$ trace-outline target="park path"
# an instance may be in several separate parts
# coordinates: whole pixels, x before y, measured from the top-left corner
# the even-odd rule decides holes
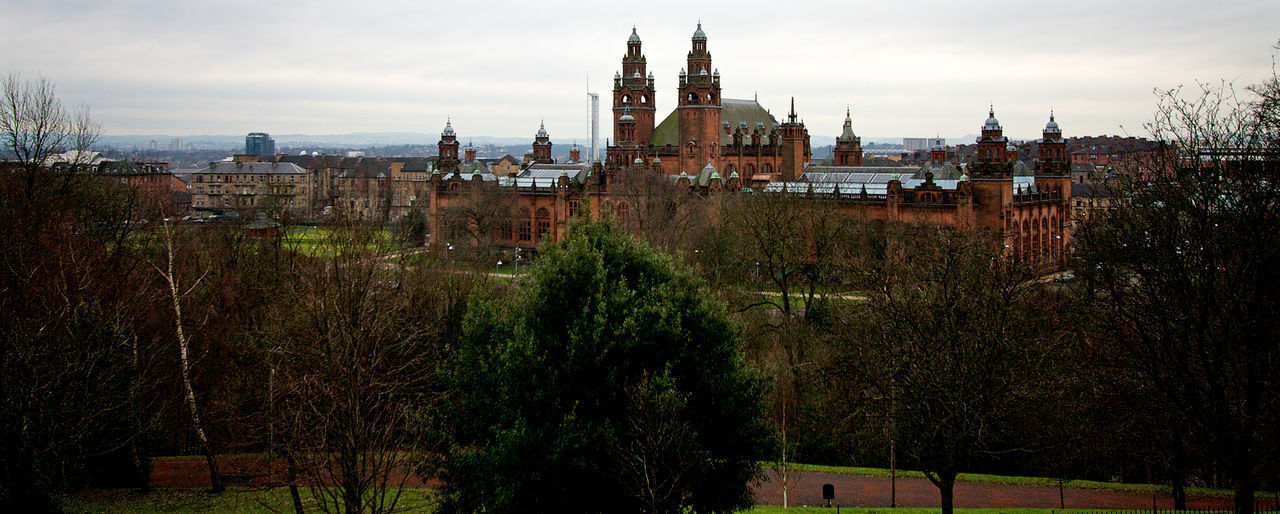
[[[1152,493],[1098,489],[1064,487],[1061,504],[1058,487],[957,481],[955,485],[954,505],[958,508],[1051,508],[1086,509],[1152,509],[1153,499]],[[891,483],[889,477],[792,471],[788,496],[790,506],[825,506],[821,493],[822,484],[834,485],[836,499],[832,505],[860,507],[890,507]],[[939,490],[928,479],[898,477],[897,482],[897,507],[937,508],[940,504]],[[764,481],[754,485],[757,504],[781,505],[780,479],[776,472],[769,470]],[[1229,497],[1188,496],[1188,509],[1230,509],[1232,505]],[[1162,509],[1172,509],[1172,497],[1166,492],[1154,496],[1155,504]]]
[[[813,506],[826,505],[821,496],[822,484],[834,484],[836,495],[835,504],[842,506],[871,507],[888,507],[890,502],[890,477],[792,471],[789,492],[789,504],[793,506]],[[955,488],[955,507],[976,508],[1059,508],[1059,492],[1056,487],[975,482],[957,482]],[[1152,507],[1153,496],[1149,493],[1096,489],[1073,488],[1068,485],[1063,491],[1066,509],[1148,509]],[[209,486],[209,477],[203,459],[186,457],[162,457],[153,460],[152,486],[163,488],[196,488]],[[267,461],[262,455],[225,455],[219,458],[220,469],[231,474],[228,485],[266,486],[273,482],[267,474]],[[939,494],[937,488],[925,478],[901,478],[897,479],[897,507],[939,507]],[[781,492],[777,473],[769,469],[764,480],[753,484],[757,503],[765,505],[781,505]],[[1194,509],[1231,509],[1230,497],[1188,497],[1188,507]],[[1170,494],[1162,493],[1155,496],[1156,505],[1162,509],[1173,508]],[[435,487],[437,483],[410,477],[405,484],[410,487]],[[277,462],[274,467],[276,484],[283,480],[283,462]]]

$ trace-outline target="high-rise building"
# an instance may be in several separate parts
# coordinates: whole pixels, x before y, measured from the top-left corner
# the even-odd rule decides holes
[[[273,156],[276,152],[274,140],[270,137],[268,133],[250,133],[246,136],[245,145],[245,154],[263,156]]]

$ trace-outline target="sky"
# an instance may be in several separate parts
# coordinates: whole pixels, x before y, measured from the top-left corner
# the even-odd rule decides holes
[[[371,132],[439,133],[449,118],[464,142],[468,135],[532,137],[543,119],[554,143],[585,142],[589,134],[586,89],[601,94],[601,140],[612,135],[612,83],[634,24],[655,79],[659,120],[676,105],[675,85],[697,23],[701,20],[726,98],[756,99],[781,119],[792,97],[817,146],[838,135],[848,106],[856,133],[864,137],[957,137],[978,132],[992,104],[1009,138],[1037,138],[1052,109],[1066,136],[1115,134],[1141,136],[1155,106],[1156,90],[1228,81],[1240,89],[1272,73],[1273,47],[1280,39],[1280,0],[953,2],[774,1],[696,2],[435,1],[155,0],[0,0],[0,72],[51,78],[65,104],[86,104],[107,135],[234,135],[257,131],[314,135]]]

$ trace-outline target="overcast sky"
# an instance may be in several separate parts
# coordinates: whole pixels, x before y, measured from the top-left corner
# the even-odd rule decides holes
[[[1079,1],[989,2],[738,1],[732,2],[380,1],[217,0],[210,2],[134,0],[0,0],[0,59],[4,71],[53,79],[64,102],[88,104],[108,135],[172,135],[270,133],[439,132],[449,116],[460,135],[533,136],[542,117],[555,143],[584,142],[587,135],[586,87],[602,95],[601,138],[611,135],[611,86],[634,23],[655,78],[660,118],[675,106],[674,88],[697,21],[701,19],[726,98],[757,98],[779,118],[793,97],[817,145],[839,133],[847,104],[851,106],[855,132],[865,137],[954,137],[978,132],[991,102],[1009,137],[1037,138],[1052,107],[1065,135],[1141,134],[1154,105],[1153,89],[1226,79],[1241,86],[1260,81],[1271,69],[1272,47],[1280,37],[1280,1]]]

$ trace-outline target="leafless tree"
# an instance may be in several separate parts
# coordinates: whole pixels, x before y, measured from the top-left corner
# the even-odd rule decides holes
[[[200,286],[208,270],[188,286],[182,285],[180,275],[175,272],[175,260],[179,258],[174,245],[174,237],[168,218],[162,218],[162,224],[165,262],[163,267],[152,262],[153,267],[166,284],[173,314],[175,336],[178,350],[183,396],[190,415],[191,428],[197,435],[210,472],[212,492],[221,492],[225,489],[217,465],[217,454],[206,432],[201,419],[199,404],[192,383],[190,343],[186,329],[182,307],[184,299]]]
[[[57,509],[59,495],[69,487],[84,483],[85,461],[132,446],[139,421],[133,417],[145,408],[144,387],[137,379],[138,371],[149,369],[152,346],[136,330],[151,303],[135,266],[141,262],[125,242],[128,235],[121,222],[132,218],[134,208],[119,201],[124,197],[117,186],[89,180],[76,163],[52,167],[52,156],[66,150],[86,150],[97,132],[84,109],[68,116],[49,80],[25,81],[13,73],[4,78],[0,110],[0,151],[11,161],[0,164],[0,293],[0,404],[4,405],[0,421],[0,506],[17,511]]]
[[[852,322],[847,347],[835,368],[848,371],[831,375],[834,380],[852,383],[839,387],[855,396],[846,417],[890,423],[897,448],[940,489],[943,512],[952,512],[955,476],[983,457],[1030,450],[1033,444],[1024,441],[1026,423],[1041,399],[1059,339],[1028,270],[1005,258],[995,242],[981,234],[928,227],[913,231],[901,255],[867,271],[875,288],[868,292],[868,304]]]
[[[433,377],[443,335],[460,322],[459,311],[465,303],[468,276],[378,258],[389,248],[376,231],[354,226],[336,230],[330,244],[341,248],[332,256],[299,265],[263,334],[263,352],[275,372],[273,427],[277,451],[306,479],[322,510],[329,512],[389,512],[397,509],[402,491],[423,456],[425,418],[435,397]]]
[[[708,213],[705,199],[674,183],[669,176],[660,173],[636,172],[619,174],[610,185],[610,191],[618,193],[613,197],[627,204],[626,219],[620,219],[629,230],[656,247],[674,253],[689,253],[696,241],[709,224]]]
[[[1106,332],[1141,382],[1158,391],[1167,412],[1189,434],[1204,435],[1193,445],[1208,447],[1217,467],[1234,481],[1236,512],[1250,513],[1263,464],[1278,451],[1276,426],[1280,418],[1280,316],[1275,291],[1280,289],[1280,233],[1274,229],[1280,218],[1280,94],[1275,72],[1266,82],[1251,87],[1254,98],[1241,98],[1230,84],[1198,84],[1194,87],[1160,91],[1155,118],[1146,127],[1163,146],[1145,158],[1139,171],[1112,181],[1112,207],[1086,221],[1076,237],[1080,273],[1096,289]]]
[[[473,257],[487,267],[504,228],[509,230],[514,220],[518,199],[516,191],[490,183],[471,182],[464,185],[455,201],[441,211],[443,219],[440,227],[446,234],[432,235],[433,240],[451,243],[461,258]]]

